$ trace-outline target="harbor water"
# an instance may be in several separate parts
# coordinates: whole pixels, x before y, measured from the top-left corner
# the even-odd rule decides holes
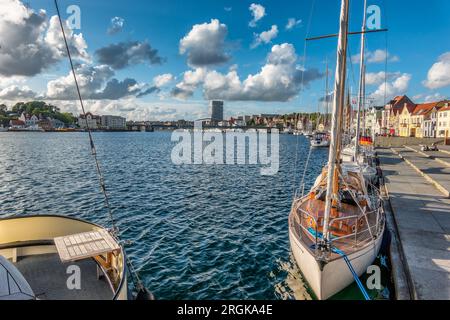
[[[280,170],[276,176],[261,176],[259,165],[174,165],[171,160],[172,143],[170,132],[141,133],[119,133],[95,133],[94,137],[116,220],[123,240],[129,240],[126,249],[142,279],[158,299],[314,299],[313,295],[304,281],[290,254],[287,220],[292,202],[294,189],[299,186],[309,150],[309,142],[304,136],[280,135]],[[77,217],[110,226],[100,191],[86,133],[18,133],[0,133],[0,217],[39,214],[55,214]],[[383,273],[381,290],[369,290],[372,298],[389,300],[393,295],[386,249],[376,261]],[[328,158],[328,149],[312,149],[310,166],[306,169],[305,189],[309,190]],[[357,285],[351,285],[333,299],[363,299]]]

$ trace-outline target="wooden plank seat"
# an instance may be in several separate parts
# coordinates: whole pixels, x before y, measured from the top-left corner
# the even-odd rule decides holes
[[[101,229],[99,230],[76,234],[55,238],[54,241],[60,258],[62,262],[72,262],[89,258],[96,258],[102,255],[110,256],[112,254],[120,250],[120,246],[106,230]]]

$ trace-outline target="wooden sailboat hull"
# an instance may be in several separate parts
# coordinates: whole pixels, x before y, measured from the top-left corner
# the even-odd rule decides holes
[[[289,234],[291,247],[295,260],[303,275],[316,296],[320,300],[325,300],[331,297],[341,291],[355,281],[348,267],[343,258],[338,258],[327,263],[321,268],[321,262],[317,261],[315,255],[305,243],[299,240],[291,226],[290,226]],[[373,262],[376,258],[380,249],[384,231],[384,226],[383,229],[377,239],[376,239],[359,250],[347,255],[358,276],[361,276]]]

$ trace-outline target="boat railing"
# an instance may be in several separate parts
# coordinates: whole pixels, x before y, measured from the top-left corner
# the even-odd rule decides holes
[[[331,219],[329,223],[330,226],[346,221],[351,222],[353,220],[355,228],[351,233],[341,236],[334,236],[330,238],[330,244],[332,245],[352,238],[354,240],[346,243],[347,244],[357,248],[359,244],[364,244],[368,241],[378,237],[383,229],[384,220],[381,207],[379,209],[363,213],[363,214]],[[315,239],[307,238],[313,241],[316,248],[323,236],[319,230],[319,222],[314,216],[300,207],[299,203],[300,199],[294,203],[293,209],[299,214],[292,216],[293,220],[290,222],[294,225],[294,230],[298,230],[297,235],[301,241],[304,235],[310,235]],[[308,227],[305,222],[308,218],[311,223]],[[364,221],[364,226],[359,225],[360,221]],[[296,216],[299,219],[295,219]]]
[[[384,222],[381,218],[381,208],[370,212],[365,212],[361,215],[356,215],[347,217],[335,218],[330,220],[330,226],[340,222],[347,221],[354,221],[355,228],[353,232],[343,236],[337,237],[331,237],[330,242],[335,243],[344,240],[353,238],[353,246],[358,248],[358,244],[364,243],[369,240],[377,238]],[[374,219],[374,223],[371,225],[371,219]],[[361,227],[360,221],[365,222]]]

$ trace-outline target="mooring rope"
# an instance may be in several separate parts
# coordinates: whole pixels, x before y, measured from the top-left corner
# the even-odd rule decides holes
[[[334,247],[331,250],[342,257],[346,263],[351,273],[361,292],[366,300],[371,300],[371,299],[365,288],[361,282],[348,257],[344,252]]]
[[[66,49],[72,73],[83,115],[85,119],[90,144],[91,152],[95,161],[96,169],[101,191],[104,197],[105,205],[108,211],[108,215],[112,226],[112,234],[120,241],[118,233],[118,229],[113,214],[108,195],[104,178],[97,155],[91,128],[90,128],[85,109],[79,86],[73,62],[63,24],[57,0],[54,0],[54,2],[58,17]],[[125,252],[125,248],[123,248],[125,258],[135,285],[138,290],[144,288],[143,284],[130,259]]]

